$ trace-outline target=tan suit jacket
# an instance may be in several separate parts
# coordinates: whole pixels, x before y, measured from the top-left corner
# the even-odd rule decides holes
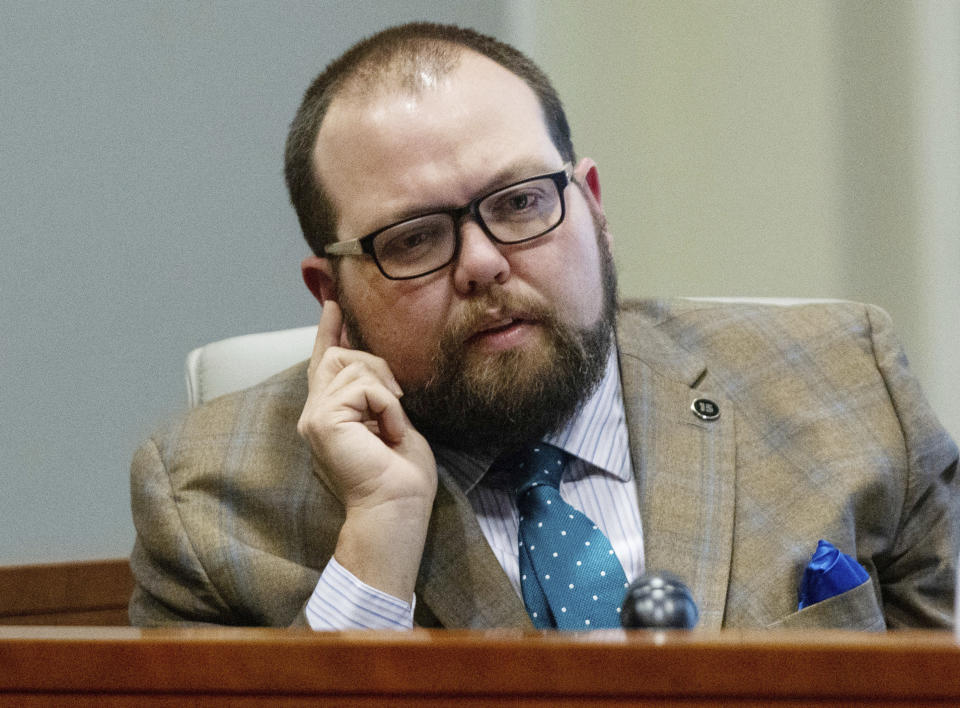
[[[850,303],[785,308],[672,300],[627,303],[621,308],[618,342],[624,401],[642,517],[647,569],[669,569],[687,581],[701,610],[701,627],[835,627],[868,629],[909,626],[951,626],[958,534],[957,449],[930,410],[893,335],[889,318],[877,308]],[[137,538],[131,562],[138,584],[129,608],[133,624],[210,623],[238,625],[284,625],[303,621],[303,607],[333,551],[343,516],[341,507],[312,472],[309,450],[294,429],[307,393],[303,363],[251,389],[216,399],[163,429],[139,449],[132,465],[132,502]],[[442,473],[416,589],[418,625],[453,627],[530,627],[524,608],[488,546],[463,493]],[[821,537],[857,558],[870,574],[869,583],[797,613],[797,590],[802,571]],[[690,409],[699,396],[716,402],[722,415],[715,421],[700,420]]]

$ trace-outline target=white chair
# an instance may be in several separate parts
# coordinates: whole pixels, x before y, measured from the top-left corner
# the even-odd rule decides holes
[[[317,326],[298,328],[237,336],[214,342],[193,350],[188,354],[186,362],[186,379],[188,402],[191,407],[197,406],[216,397],[254,385],[276,373],[310,357],[316,337]]]
[[[186,379],[189,405],[193,407],[219,396],[254,385],[278,372],[310,357],[316,336],[316,326],[237,336],[207,344],[190,352],[186,362]],[[785,306],[824,302],[839,302],[835,300],[792,298],[707,297],[691,297],[687,300],[763,304]]]

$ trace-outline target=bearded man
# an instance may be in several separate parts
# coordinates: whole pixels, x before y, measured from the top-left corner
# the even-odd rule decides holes
[[[327,68],[310,87],[292,124],[286,152],[286,181],[312,255],[302,262],[303,279],[323,306],[313,357],[249,390],[217,399],[157,434],[138,451],[132,470],[136,544],[131,562],[138,584],[130,608],[133,624],[205,623],[255,625],[307,624],[316,629],[406,627],[616,627],[625,585],[648,569],[671,569],[689,582],[704,627],[812,626],[862,628],[951,625],[957,539],[956,447],[930,413],[881,311],[855,303],[782,308],[683,301],[619,303],[597,167],[589,158],[576,159],[560,100],[544,74],[516,49],[466,29],[417,23],[387,30],[356,45]],[[826,601],[797,610],[797,589],[804,566],[822,537],[858,561],[867,580]]]

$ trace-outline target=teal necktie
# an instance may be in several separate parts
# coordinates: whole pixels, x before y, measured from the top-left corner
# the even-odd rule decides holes
[[[509,473],[516,482],[516,495],[519,514],[519,562],[523,599],[535,627],[584,630],[619,627],[621,606],[627,584],[623,569],[607,538],[588,517],[565,502],[560,496],[559,489],[567,454],[554,446],[540,442],[499,458],[493,466]]]

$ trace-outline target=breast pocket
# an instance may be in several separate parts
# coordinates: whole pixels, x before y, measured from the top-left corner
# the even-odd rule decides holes
[[[887,628],[874,588],[873,579],[871,578],[860,585],[848,591],[809,606],[767,626],[771,629],[789,628],[804,629],[812,628],[831,629],[844,629],[868,631],[883,631]]]

